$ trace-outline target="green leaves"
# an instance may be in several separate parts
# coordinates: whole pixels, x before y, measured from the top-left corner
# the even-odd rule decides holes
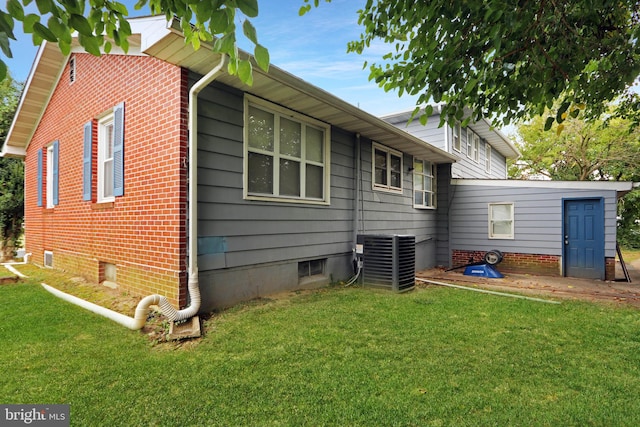
[[[266,72],[268,72],[269,67],[270,59],[269,53],[267,49],[261,45],[257,44],[254,51],[255,58],[257,63],[260,68]]]
[[[10,39],[15,39],[13,29],[15,21],[21,21],[25,32],[32,34],[34,44],[40,44],[43,40],[58,43],[63,54],[69,54],[72,41],[71,33],[77,31],[79,44],[88,52],[95,55],[111,51],[114,45],[119,46],[126,52],[129,46],[128,38],[131,34],[131,29],[127,20],[128,10],[123,3],[113,0],[34,0],[38,13],[25,14],[25,7],[33,0],[6,0],[6,12],[0,10],[0,48],[6,57],[11,57]],[[268,71],[270,59],[268,50],[258,42],[257,30],[249,19],[258,17],[258,0],[212,0],[208,1],[186,0],[171,1],[163,0],[138,0],[134,7],[139,9],[147,5],[152,13],[157,14],[164,13],[169,20],[178,17],[186,40],[197,50],[204,43],[213,42],[213,50],[229,56],[229,72],[237,75],[245,83],[250,85],[253,81],[253,66],[248,59],[239,59],[236,34],[236,13],[241,13],[246,18],[242,20],[242,33],[254,46],[255,63],[264,71]],[[6,74],[6,64],[0,62],[0,72],[2,79]],[[48,17],[46,23],[40,19],[44,16]]]
[[[247,17],[254,18],[258,16],[258,0],[236,0],[237,5],[241,12],[247,16]]]
[[[472,110],[475,118],[493,118],[504,124],[542,114],[558,100],[563,100],[562,111],[549,120],[549,127],[555,122],[560,123],[569,115],[577,114],[571,106],[584,100],[590,100],[585,109],[581,110],[586,117],[595,117],[603,111],[603,105],[622,93],[640,72],[640,45],[632,34],[640,34],[640,22],[637,18],[637,0],[623,0],[615,5],[608,2],[547,3],[543,9],[535,2],[514,3],[508,0],[491,0],[480,2],[434,0],[427,2],[412,2],[410,9],[404,0],[368,1],[359,13],[360,39],[348,43],[348,52],[362,53],[373,43],[384,43],[388,48],[370,68],[370,78],[385,90],[418,95],[420,103],[445,102],[443,113],[450,124],[458,120],[465,106]],[[310,10],[310,1],[306,0],[301,13]]]

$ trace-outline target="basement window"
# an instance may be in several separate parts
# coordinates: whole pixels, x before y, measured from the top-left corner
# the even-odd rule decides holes
[[[103,262],[100,262],[100,281],[103,285],[114,289],[117,288],[117,269],[115,264]]]
[[[314,260],[304,261],[298,263],[298,276],[300,279],[313,276],[322,275],[324,274],[324,270],[326,259],[318,259]]]
[[[53,268],[53,252],[51,251],[46,251],[45,249],[44,254],[44,266],[49,268]]]

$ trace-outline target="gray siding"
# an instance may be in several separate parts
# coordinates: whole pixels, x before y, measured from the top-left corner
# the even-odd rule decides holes
[[[491,173],[487,173],[485,168],[486,152],[486,146],[487,142],[483,139],[480,140],[478,162],[467,156],[467,130],[463,128],[461,138],[461,151],[457,151],[451,147],[450,152],[459,158],[452,166],[452,178],[482,179],[506,179],[506,159],[501,155],[495,149],[491,150],[492,160],[491,169]],[[451,142],[453,138],[452,129],[447,126],[448,137]]]
[[[554,188],[528,188],[453,184],[452,189],[452,201],[450,214],[451,240],[450,245],[451,249],[486,251],[492,249],[498,249],[505,252],[554,255],[561,256],[563,244],[562,233],[562,223],[563,219],[562,204],[563,198],[604,198],[605,232],[605,257],[615,257],[616,229],[616,192]],[[488,204],[497,202],[514,202],[514,239],[488,239]]]
[[[437,198],[438,202],[437,217],[436,254],[436,265],[441,266],[450,266],[450,258],[449,241],[450,237],[449,220],[451,197],[451,165],[447,164],[438,165],[438,175]]]
[[[199,97],[198,139],[198,216],[199,220],[198,259],[204,309],[216,308],[279,291],[302,288],[313,283],[298,278],[298,262],[313,259],[326,259],[326,281],[347,280],[353,273],[352,260],[356,234],[410,234],[416,236],[416,266],[419,270],[436,264],[436,209],[413,209],[413,175],[408,169],[412,164],[412,158],[405,154],[403,158],[403,194],[396,194],[372,190],[372,141],[361,138],[361,171],[360,194],[356,197],[356,136],[335,127],[331,127],[330,205],[322,205],[253,200],[245,200],[243,196],[243,129],[244,113],[243,92],[215,82],[202,91]],[[449,181],[449,174],[441,180]]]
[[[373,189],[372,182],[372,142],[364,138],[361,142],[361,161],[362,167],[361,182],[362,194],[361,198],[363,210],[360,214],[359,234],[407,234],[416,236],[416,269],[422,269],[433,267],[436,262],[435,247],[436,249],[437,210],[431,209],[417,209],[413,207],[413,176],[407,169],[412,166],[413,158],[407,155],[403,155],[403,194],[392,193]],[[436,180],[442,180],[439,175]]]
[[[444,150],[458,157],[457,161],[452,166],[452,174],[453,178],[487,179],[506,179],[506,158],[493,148],[491,154],[491,168],[490,173],[487,173],[485,168],[486,152],[486,141],[481,139],[479,150],[479,158],[477,162],[467,156],[467,134],[465,129],[462,130],[461,147],[460,151],[453,149],[453,134],[452,129],[448,126],[439,127],[440,116],[436,114],[431,116],[424,127],[417,118],[409,123],[405,121],[398,121],[392,117],[388,119],[391,124],[411,134],[436,147]]]
[[[353,140],[351,136],[336,129],[331,130],[331,205],[325,206],[243,200],[243,93],[216,83],[203,91],[199,99],[199,121],[198,126],[199,142],[198,163],[199,266],[201,271],[239,267],[288,260],[302,260],[352,252],[353,186]]]
[[[439,128],[439,116],[433,116],[427,121],[426,125],[422,125],[417,118],[409,123],[405,122],[389,122],[393,125],[411,134],[436,147],[446,151],[451,152],[451,148],[446,146],[445,133],[447,128],[445,127]]]

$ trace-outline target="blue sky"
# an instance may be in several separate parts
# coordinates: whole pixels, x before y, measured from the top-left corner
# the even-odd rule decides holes
[[[360,29],[357,23],[357,11],[365,1],[345,0],[334,0],[330,3],[321,2],[320,6],[301,17],[297,13],[304,0],[259,0],[259,16],[251,21],[257,29],[259,42],[270,50],[271,63],[315,85],[372,114],[380,115],[413,109],[416,99],[404,95],[401,99],[394,93],[386,93],[374,83],[368,81],[368,71],[362,68],[364,61],[378,59],[388,51],[380,46],[374,46],[362,55],[346,53],[347,42],[359,39]],[[18,41],[12,43],[13,59],[2,58],[7,64],[14,78],[19,81],[26,81],[37,50],[32,44],[30,35],[20,34],[21,26],[16,33]],[[124,1],[131,16],[146,15],[144,11],[134,11],[135,1]],[[242,48],[251,49],[249,42],[240,44]]]

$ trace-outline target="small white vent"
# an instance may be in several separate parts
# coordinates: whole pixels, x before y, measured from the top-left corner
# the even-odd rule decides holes
[[[45,267],[53,268],[53,252],[49,251],[44,251],[44,263]]]

